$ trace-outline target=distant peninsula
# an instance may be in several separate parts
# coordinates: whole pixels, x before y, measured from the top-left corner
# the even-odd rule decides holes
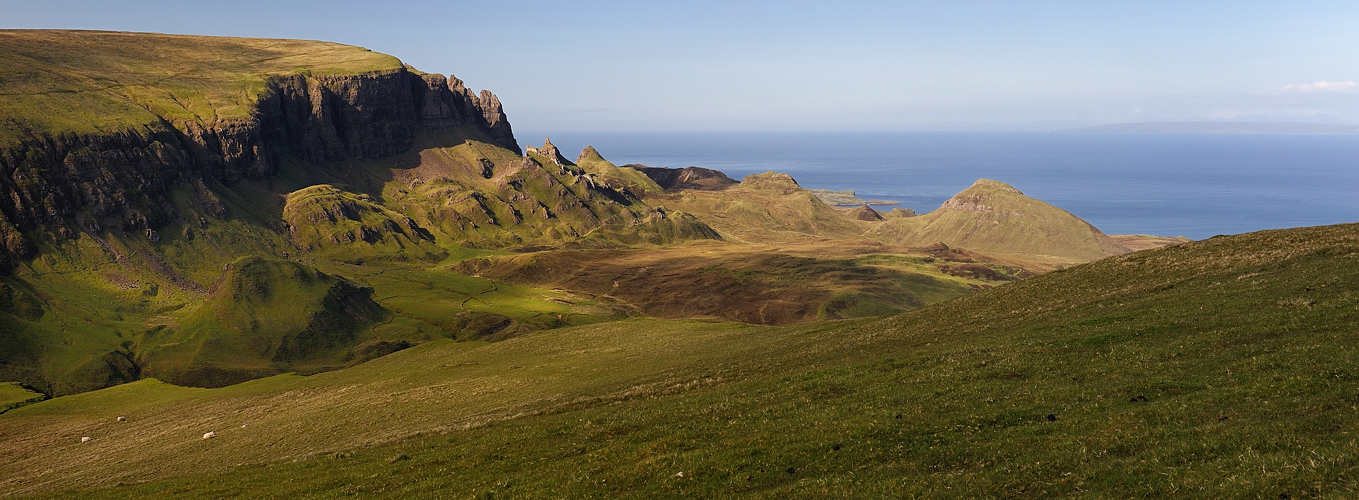
[[[1103,125],[1060,130],[1056,132],[1131,133],[1194,134],[1359,134],[1359,125],[1353,124],[1272,122],[1148,122],[1146,123],[1127,123]]]

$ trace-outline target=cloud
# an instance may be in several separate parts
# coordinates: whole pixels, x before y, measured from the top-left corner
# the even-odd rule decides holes
[[[1354,81],[1337,82],[1323,81],[1307,84],[1297,84],[1284,86],[1281,90],[1286,93],[1346,93],[1359,92],[1359,84]]]

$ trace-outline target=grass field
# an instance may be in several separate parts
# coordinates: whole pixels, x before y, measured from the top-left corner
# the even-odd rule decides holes
[[[6,90],[0,97],[0,147],[10,146],[29,130],[55,135],[108,133],[139,129],[163,117],[171,122],[232,120],[248,117],[271,76],[305,73],[319,76],[396,70],[402,67],[396,58],[357,47],[317,41],[210,37],[111,32],[48,30],[0,30],[0,87]],[[27,129],[14,128],[15,123],[23,123]]]
[[[1101,260],[886,318],[766,327],[685,321],[628,321],[543,332],[492,344],[434,342],[345,370],[306,377],[280,376],[216,390],[186,389],[145,381],[31,405],[0,416],[4,491],[60,497],[123,498],[152,496],[337,497],[639,497],[748,495],[758,497],[866,496],[955,497],[1345,497],[1359,489],[1359,380],[1351,365],[1359,345],[1359,225],[1343,225],[1223,237]]]
[[[29,390],[16,383],[0,383],[0,413],[4,412],[23,405],[39,401],[46,397],[42,394]]]

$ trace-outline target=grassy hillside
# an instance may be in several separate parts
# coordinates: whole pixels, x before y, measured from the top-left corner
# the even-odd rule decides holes
[[[1079,263],[1128,252],[1126,248],[1087,222],[1057,207],[1023,195],[1020,191],[1002,182],[982,179],[944,203],[939,209],[916,217],[892,218],[872,231],[874,237],[886,241],[911,245],[926,245],[937,242],[985,253],[1014,255],[1040,262],[1057,263]]]
[[[275,77],[389,74],[403,67],[394,57],[326,42],[77,31],[0,30],[0,149],[23,136],[28,143],[61,144],[82,133],[91,146],[68,152],[54,145],[46,158],[31,146],[3,159],[10,183],[0,222],[0,381],[21,381],[51,394],[69,394],[136,380],[145,372],[182,383],[213,385],[290,370],[313,371],[366,359],[369,342],[427,341],[436,338],[499,338],[536,330],[628,317],[637,310],[614,300],[451,275],[440,267],[466,257],[512,249],[544,250],[574,242],[595,247],[667,244],[717,235],[694,216],[653,210],[611,179],[651,182],[636,171],[622,171],[595,155],[584,169],[516,154],[469,120],[425,124],[415,112],[408,123],[392,124],[393,112],[411,107],[407,85],[427,85],[423,80],[386,79],[379,88],[361,78],[276,91],[308,94],[310,100],[269,102],[315,120],[285,124],[296,138],[321,149],[294,149],[278,134],[255,137],[266,144],[235,142],[230,132],[275,109],[255,109]],[[349,277],[372,280],[376,305],[394,313],[367,328],[343,327],[344,345],[314,359],[279,358],[280,342],[308,334],[309,317],[335,284]],[[277,296],[246,293],[228,300],[213,295],[213,283],[233,279],[223,267],[255,254],[326,273],[337,281],[302,279],[314,274],[277,269],[258,282]],[[164,139],[206,131],[201,145],[188,145],[196,160],[156,163],[167,151],[152,140],[145,155],[132,150],[150,126]],[[257,171],[263,178],[201,175],[259,147],[278,153],[276,168]],[[404,137],[409,124],[413,148],[394,154],[383,140]],[[186,375],[210,368],[235,375]],[[39,214],[20,224],[19,213]]]
[[[146,381],[30,405],[0,416],[0,469],[5,491],[58,497],[124,498],[154,496],[419,496],[434,491],[453,496],[687,497],[737,494],[775,498],[825,496],[1021,497],[1344,497],[1359,487],[1353,368],[1359,317],[1359,224],[1222,237],[1105,259],[886,318],[772,327],[661,321],[625,322],[539,333],[494,344],[433,342],[346,370],[307,377],[276,377],[216,390],[184,389]]]
[[[866,227],[822,202],[808,190],[801,188],[790,175],[773,172],[749,175],[739,184],[723,190],[713,191],[686,190],[671,194],[649,196],[648,203],[696,214],[720,233],[726,239],[738,242],[765,244],[799,243],[821,238],[836,238],[859,239]]]
[[[330,275],[305,265],[251,256],[230,263],[200,305],[173,324],[148,328],[128,347],[136,352],[140,364],[148,367],[143,375],[183,385],[217,387],[284,372],[312,372],[349,365],[408,346],[410,340],[418,341],[443,336],[437,329],[401,318],[394,318],[391,312],[372,300],[373,289],[344,278]]]
[[[626,187],[639,195],[650,195],[663,193],[665,190],[644,174],[635,169],[629,168],[621,168],[608,161],[593,146],[587,146],[577,158],[576,164],[607,183]]]
[[[317,75],[352,74],[401,69],[398,59],[357,47],[316,41],[210,37],[111,32],[47,30],[0,30],[0,88],[7,89],[0,99],[0,147],[11,145],[28,129],[57,135],[107,133],[139,128],[162,117],[174,121],[202,121],[229,120],[247,118],[270,76],[303,73]]]
[[[25,405],[40,401],[46,398],[44,395],[30,390],[14,383],[0,383],[0,413]]]

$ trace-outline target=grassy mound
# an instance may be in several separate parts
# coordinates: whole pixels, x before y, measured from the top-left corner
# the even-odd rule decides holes
[[[745,495],[763,497],[947,495],[968,497],[1131,496],[1273,497],[1344,496],[1356,482],[1354,398],[1359,382],[1352,369],[1359,301],[1359,224],[1222,237],[1106,259],[883,319],[772,327],[658,321],[617,323],[547,332],[495,344],[431,343],[356,367],[306,378],[278,377],[212,391],[174,388],[147,381],[31,405],[0,415],[0,438],[12,443],[0,468],[9,491],[83,497],[194,496],[331,496],[344,493],[400,497],[434,490],[456,495],[614,497]],[[121,427],[111,418],[131,414],[134,425]],[[200,433],[220,429],[219,439],[201,440]]]
[[[819,200],[813,193],[800,187],[792,177],[787,174],[769,172],[747,176],[740,184],[721,190],[685,190],[672,194],[647,197],[649,203],[695,214],[725,238],[733,241],[765,244],[806,241],[815,238],[839,238],[858,239],[866,227]]]
[[[1129,250],[1083,220],[1059,208],[1027,196],[1005,183],[982,179],[944,203],[938,210],[916,217],[892,218],[871,233],[881,240],[910,245],[926,245],[939,242],[980,252],[998,254],[1021,254],[1041,258],[1045,257],[1084,262],[1122,253]]]
[[[440,260],[448,254],[433,243],[434,236],[410,218],[377,204],[368,195],[348,193],[329,185],[317,185],[289,193],[283,212],[283,219],[288,225],[292,239],[304,253],[319,252],[334,260],[360,263],[370,259],[427,260]]]
[[[137,341],[144,376],[153,377],[183,385],[217,387],[287,371],[313,371],[334,368],[362,359],[364,353],[379,352],[383,349],[375,346],[356,347],[369,341],[398,342],[408,339],[385,338],[373,328],[392,318],[390,312],[372,300],[373,289],[301,264],[247,256],[227,265],[220,280],[213,287],[202,304],[174,327],[148,329]]]
[[[16,383],[0,383],[0,414],[12,409],[44,400],[47,397],[43,394],[35,392]]]
[[[621,168],[605,159],[593,146],[587,146],[580,154],[576,161],[577,165],[609,184],[623,186],[640,196],[663,193],[664,189],[643,173],[633,168]]]

